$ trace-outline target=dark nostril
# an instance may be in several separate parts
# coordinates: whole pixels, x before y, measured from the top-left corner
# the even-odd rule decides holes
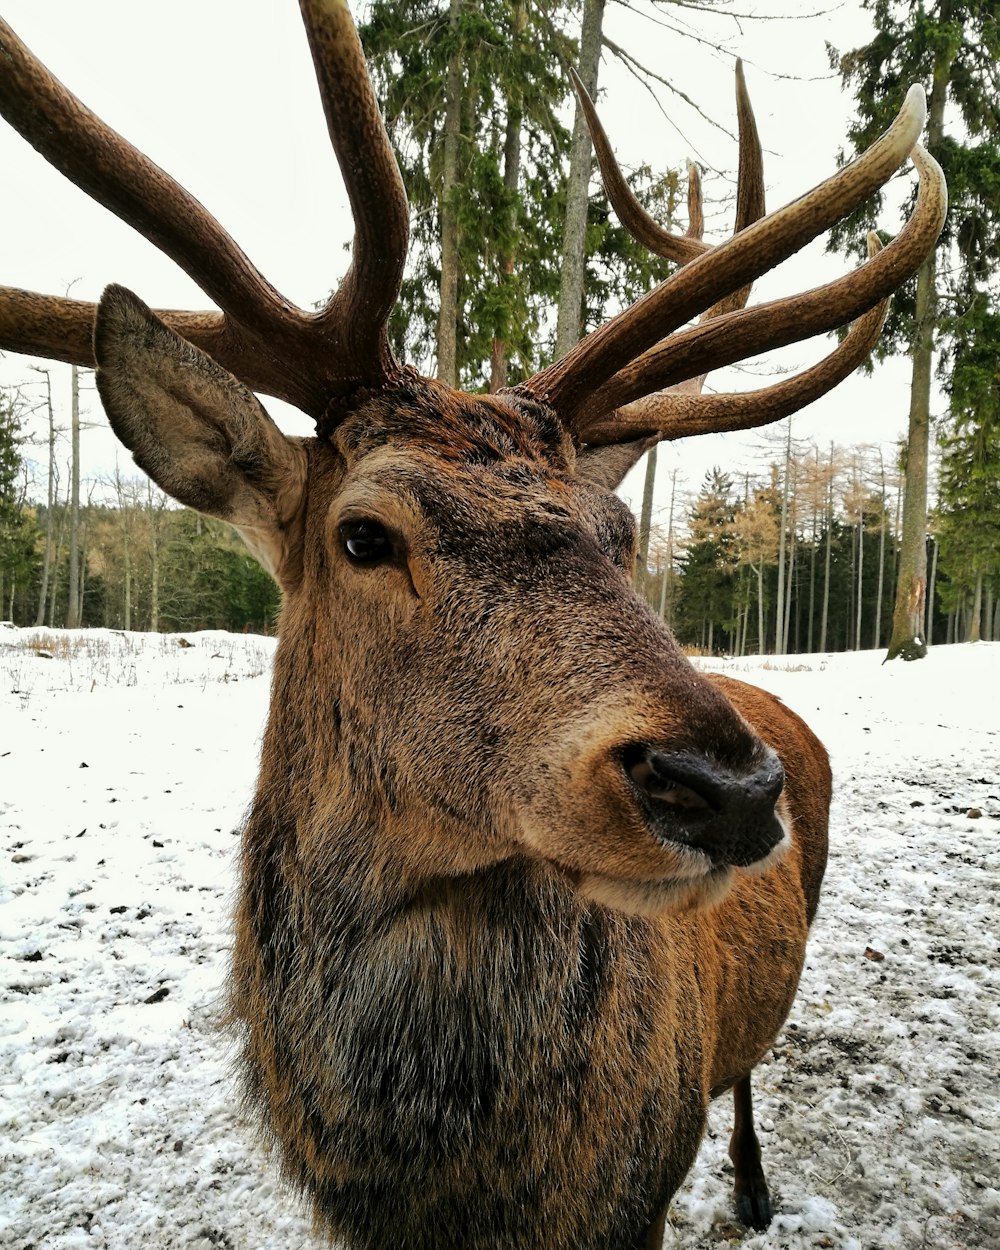
[[[623,768],[640,795],[647,817],[658,836],[704,850],[721,863],[750,864],[764,857],[785,836],[774,809],[784,784],[784,771],[775,753],[768,751],[763,763],[752,772],[734,773],[698,754],[661,752],[639,743],[625,749],[621,758]]]
[[[638,788],[651,798],[692,812],[721,810],[726,801],[725,787],[720,782],[708,761],[695,756],[657,752],[645,747],[637,746],[626,750],[624,762],[626,770]]]

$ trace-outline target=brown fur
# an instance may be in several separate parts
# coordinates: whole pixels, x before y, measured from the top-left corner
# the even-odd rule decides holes
[[[630,586],[635,528],[619,500],[578,473],[572,443],[545,407],[523,399],[464,396],[415,379],[361,407],[326,440],[279,446],[259,405],[170,341],[132,296],[109,298],[98,329],[99,384],[117,433],[162,475],[198,442],[200,489],[272,559],[286,594],[259,783],[244,835],[232,987],[246,1093],[293,1179],[310,1195],[323,1227],[355,1250],[637,1250],[659,1244],[667,1203],[695,1158],[711,1093],[737,1086],[737,1201],[767,1202],[750,1112],[749,1073],[772,1043],[794,997],[824,865],[830,781],[825,752],[803,723],[776,699],[741,683],[699,676]],[[744,776],[769,757],[761,739],[779,751],[788,777],[780,807],[792,837],[787,855],[758,873],[715,864],[652,832],[621,761],[627,744],[648,743]],[[374,519],[392,536],[392,558],[360,566],[345,554],[342,525]],[[142,375],[142,402],[131,402],[123,378]],[[226,450],[236,442],[255,451],[242,469]],[[176,382],[178,352],[197,378]],[[198,395],[177,421],[177,395]]]

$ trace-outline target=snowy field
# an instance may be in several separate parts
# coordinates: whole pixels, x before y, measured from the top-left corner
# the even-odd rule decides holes
[[[4,1249],[319,1250],[307,1216],[247,1128],[235,1097],[228,1040],[221,1030],[238,824],[250,795],[267,699],[272,640],[212,633],[169,637],[0,629],[0,1244]],[[837,782],[827,883],[797,1003],[771,1057],[756,1071],[757,1113],[777,1217],[767,1234],[750,1234],[733,1222],[727,1155],[729,1099],[717,1103],[699,1161],[674,1201],[664,1246],[871,1249],[1000,1247],[1000,957],[998,953],[1000,814],[1000,643],[936,649],[924,663],[882,665],[876,653],[737,662],[724,668],[774,691],[809,720],[831,749]]]

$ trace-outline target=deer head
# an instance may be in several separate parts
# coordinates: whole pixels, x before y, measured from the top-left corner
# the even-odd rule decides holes
[[[259,799],[287,834],[292,811],[296,852],[306,877],[329,871],[333,841],[399,894],[518,856],[545,862],[587,897],[646,912],[715,898],[737,869],[765,866],[783,845],[781,765],[718,690],[698,675],[630,586],[636,548],[633,520],[612,491],[643,449],[658,439],[773,422],[836,384],[871,350],[889,293],[917,268],[940,232],[945,198],[940,172],[915,143],[923,122],[923,94],[915,88],[891,129],[861,158],[783,210],[763,217],[762,182],[750,108],[739,87],[744,158],[737,234],[714,249],[702,243],[696,194],[688,237],[660,232],[631,201],[595,118],[591,120],[612,197],[637,234],[682,263],[668,280],[529,381],[496,396],[467,395],[422,377],[393,359],[385,328],[403,273],[407,236],[406,199],[350,16],[341,0],[301,0],[329,129],[357,221],[351,267],[337,292],[318,314],[295,308],[266,281],[202,205],[75,100],[1,24],[0,109],[56,167],[177,260],[222,311],[153,313],[128,290],[110,286],[98,307],[7,289],[0,291],[0,345],[96,366],[99,391],[113,428],[141,466],[177,501],[231,522],[278,580],[286,596]],[[898,237],[854,272],[821,288],[745,309],[748,284],[822,232],[885,182],[911,153],[921,179],[915,211]],[[714,367],[842,325],[856,323],[830,358],[797,377],[744,396],[702,395],[697,380]],[[317,420],[316,438],[288,439],[271,421],[253,392],[286,398]]]

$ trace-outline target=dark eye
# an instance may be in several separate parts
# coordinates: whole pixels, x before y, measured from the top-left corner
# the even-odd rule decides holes
[[[386,559],[392,554],[392,542],[388,533],[380,523],[370,520],[345,521],[339,527],[344,550],[352,562],[358,564],[373,564]]]

